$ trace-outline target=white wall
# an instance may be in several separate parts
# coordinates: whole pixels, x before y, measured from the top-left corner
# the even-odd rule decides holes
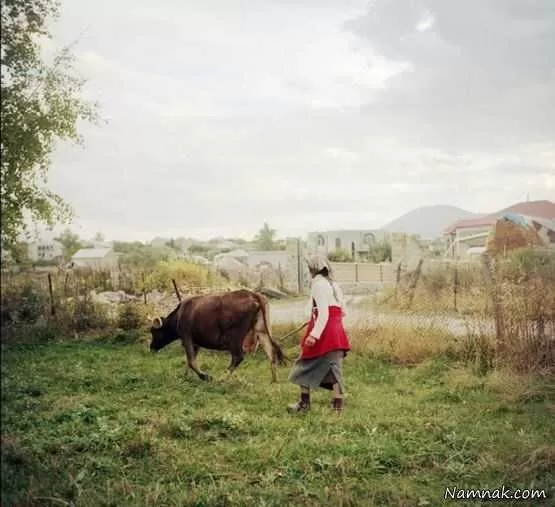
[[[341,248],[351,253],[353,245],[356,253],[369,250],[369,242],[381,242],[389,235],[383,230],[373,230],[344,230],[316,231],[308,233],[308,245],[311,250],[317,250],[327,254]]]
[[[41,260],[51,260],[57,257],[61,257],[63,254],[63,246],[58,242],[53,240],[48,242],[37,242],[29,243],[28,248],[28,255],[30,260],[34,262]]]

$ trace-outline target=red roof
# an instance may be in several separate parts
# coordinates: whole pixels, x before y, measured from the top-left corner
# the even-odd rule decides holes
[[[468,219],[460,220],[454,223],[445,230],[443,234],[449,234],[459,229],[481,227],[491,225],[504,214],[508,212],[517,213],[533,217],[551,219],[555,219],[555,203],[547,200],[542,200],[538,201],[531,201],[521,202],[492,214],[486,215],[482,217],[474,219]]]
[[[555,203],[547,200],[543,200],[539,201],[528,201],[519,203],[483,218],[500,218],[504,213],[509,212],[517,213],[528,216],[549,219],[555,219]]]

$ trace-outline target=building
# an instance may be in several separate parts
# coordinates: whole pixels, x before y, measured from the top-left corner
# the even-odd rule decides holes
[[[41,240],[39,241],[28,243],[28,257],[32,262],[43,261],[51,261],[63,258],[64,249],[62,244],[55,240]]]
[[[548,232],[552,223],[555,219],[555,203],[551,201],[543,200],[541,201],[529,201],[518,203],[495,213],[491,214],[475,219],[459,220],[446,229],[443,234],[446,241],[445,257],[460,259],[468,256],[468,250],[472,248],[471,252],[476,252],[475,248],[485,248],[488,237],[492,228],[499,219],[504,215],[508,213],[514,213],[522,215],[530,221],[534,221],[542,227],[534,226],[538,229],[544,228],[541,233],[548,236],[553,233]]]
[[[345,250],[355,259],[365,256],[368,252],[370,247],[387,239],[389,234],[386,231],[373,229],[375,230],[343,230],[317,231],[308,233],[307,241],[309,250],[322,252],[327,255],[332,252],[338,250]]]
[[[118,262],[119,254],[115,252],[110,248],[84,248],[74,254],[71,259],[74,267],[88,267],[96,269],[112,269],[118,266]]]

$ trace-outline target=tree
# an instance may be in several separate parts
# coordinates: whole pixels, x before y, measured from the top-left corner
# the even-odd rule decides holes
[[[101,232],[97,232],[93,238],[93,241],[100,243],[103,243],[105,239],[105,237]]]
[[[70,229],[65,229],[65,231],[58,237],[54,239],[63,245],[64,251],[63,255],[65,260],[70,260],[73,255],[79,250],[84,247],[83,243],[77,234],[72,233]]]
[[[270,228],[267,222],[264,222],[264,226],[259,231],[254,240],[260,250],[271,250],[275,249],[274,238],[276,234],[276,230]]]
[[[383,241],[370,246],[369,249],[369,259],[371,262],[378,263],[389,261],[390,263],[392,260],[392,246],[388,241]]]
[[[84,82],[72,73],[72,58],[69,47],[64,48],[49,65],[43,60],[40,53],[40,41],[50,37],[46,24],[49,19],[58,17],[59,11],[58,0],[0,0],[2,37],[1,44],[1,174],[0,197],[2,205],[2,217],[0,234],[3,247],[10,248],[17,240],[19,233],[27,231],[26,219],[36,222],[45,222],[51,227],[57,222],[68,221],[72,216],[72,210],[62,197],[46,188],[48,170],[51,164],[50,157],[57,140],[70,140],[79,144],[83,142],[76,128],[78,120],[97,121],[97,105],[84,102],[78,97]]]

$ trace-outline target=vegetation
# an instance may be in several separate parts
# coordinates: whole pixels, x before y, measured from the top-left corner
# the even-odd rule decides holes
[[[332,251],[328,253],[328,259],[332,262],[352,262],[352,257],[349,251],[340,248]]]
[[[449,315],[460,313],[496,326],[497,340],[495,345],[497,361],[517,370],[526,371],[552,370],[555,366],[555,350],[551,343],[555,332],[555,251],[524,248],[512,251],[506,258],[500,258],[494,263],[490,281],[483,266],[477,263],[429,266],[417,279],[417,272],[410,272],[402,279],[399,287],[388,289],[373,301],[378,308]]]
[[[62,244],[64,250],[63,254],[64,260],[69,261],[74,254],[81,249],[85,247],[85,243],[80,239],[78,234],[72,233],[70,229],[66,229],[59,237],[55,238],[55,240]]]
[[[354,349],[344,364],[348,395],[340,418],[330,412],[328,392],[314,392],[312,412],[300,417],[287,414],[284,407],[297,399],[298,389],[285,381],[289,369],[281,369],[279,385],[270,385],[268,365],[262,351],[244,361],[231,378],[202,384],[191,372],[184,374],[182,349],[176,342],[154,357],[147,349],[148,336],[130,332],[87,341],[61,342],[52,334],[50,344],[32,343],[2,346],[2,505],[52,506],[73,504],[80,507],[117,505],[166,506],[235,505],[239,506],[324,505],[441,505],[446,487],[473,488],[543,488],[552,499],[555,450],[553,444],[553,393],[545,379],[497,370],[477,376],[465,365],[463,349],[429,346],[415,355],[413,346],[403,354],[411,334],[395,330],[396,349],[392,355],[374,346],[392,332],[383,328],[364,341],[365,329],[353,333]],[[202,350],[199,364],[216,373],[225,371],[228,355]],[[278,337],[294,326],[273,326]],[[287,342],[293,347],[298,336]]]
[[[258,249],[265,251],[275,250],[280,249],[276,242],[275,239],[277,233],[276,229],[271,229],[266,221],[263,226],[255,237],[254,241]]]
[[[378,263],[385,262],[392,262],[392,245],[388,241],[384,241],[371,245],[369,248],[369,254],[368,258],[370,262]]]
[[[3,248],[10,248],[17,240],[19,233],[25,231],[27,218],[51,224],[71,217],[71,207],[58,195],[46,188],[50,157],[57,140],[82,141],[76,127],[79,120],[95,121],[98,117],[95,106],[82,101],[79,96],[83,81],[72,73],[72,58],[69,48],[64,48],[50,64],[41,58],[40,42],[49,36],[47,23],[58,15],[58,3],[53,0],[1,0],[2,41],[1,72],[1,172],[0,199],[2,203],[1,239]]]

